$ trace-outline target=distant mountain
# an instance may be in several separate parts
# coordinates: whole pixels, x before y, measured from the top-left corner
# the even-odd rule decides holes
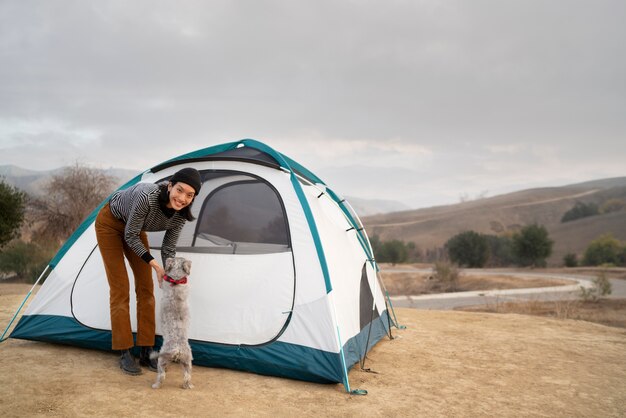
[[[411,208],[403,203],[391,200],[369,199],[365,199],[353,197],[346,197],[346,199],[353,208],[357,215],[360,217],[399,211],[410,210]]]
[[[626,186],[626,177],[613,177],[615,178],[610,178],[594,180],[585,182],[562,186],[568,188],[587,188],[596,189],[594,188],[603,189],[607,189],[615,187]]]
[[[45,171],[38,171],[26,169],[17,166],[9,165],[4,165],[0,167],[0,177],[4,177],[7,183],[19,188],[30,194],[37,195],[41,194],[44,186],[51,176],[61,172],[63,168]],[[400,202],[385,200],[365,199],[354,197],[347,197],[346,199],[352,206],[359,217],[384,213],[401,211],[411,209],[408,206]],[[114,168],[101,170],[106,174],[117,179],[117,187],[121,185],[139,173],[131,170]]]
[[[43,191],[43,187],[52,176],[62,172],[64,168],[60,168],[52,170],[44,170],[40,171],[25,169],[17,166],[9,165],[0,166],[0,177],[3,177],[7,183],[35,196],[40,195]],[[131,170],[112,168],[100,170],[104,173],[116,179],[116,188],[138,174],[138,172]]]
[[[572,252],[582,255],[589,242],[603,234],[610,233],[619,240],[626,241],[626,211],[605,214],[581,219],[565,223],[560,222],[564,213],[573,207],[577,201],[600,205],[610,199],[618,199],[626,202],[626,177],[596,180],[559,187],[532,189],[456,204],[363,217],[362,221],[365,226],[369,236],[377,235],[383,240],[399,239],[408,242],[413,241],[419,248],[426,249],[442,247],[449,238],[463,231],[471,230],[482,233],[496,235],[513,233],[525,225],[536,223],[543,225],[548,229],[550,236],[555,242],[552,256],[548,262],[553,265],[561,265],[564,254]]]

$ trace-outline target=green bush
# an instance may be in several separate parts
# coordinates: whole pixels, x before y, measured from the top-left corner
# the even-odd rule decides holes
[[[388,262],[393,264],[406,262],[410,248],[404,242],[397,240],[385,241],[381,241],[378,236],[374,236],[369,239],[375,258],[379,263],[384,262]]]
[[[393,264],[405,262],[407,258],[407,249],[405,245],[402,241],[396,240],[391,240],[383,243],[383,255],[384,261],[389,262]]]
[[[7,274],[14,274],[20,278],[34,283],[46,266],[52,255],[51,251],[44,249],[33,243],[28,243],[21,240],[15,240],[6,246],[0,254],[0,272]]]
[[[605,264],[609,264],[618,265],[623,264],[623,258],[624,248],[621,243],[610,234],[605,234],[596,239],[591,242],[585,251],[583,258],[582,264],[589,266],[597,266]]]
[[[551,255],[552,251],[553,241],[549,239],[548,231],[544,226],[533,224],[525,226],[518,232],[514,234],[512,239],[513,247],[513,252],[517,260],[517,263],[523,266],[532,266],[536,267],[545,265],[545,259]]]
[[[574,207],[567,211],[563,216],[561,220],[562,223],[567,222],[586,217],[597,215],[599,214],[599,210],[597,205],[593,203],[588,203],[588,204],[581,202],[576,202]]]
[[[515,258],[513,254],[512,241],[510,237],[506,236],[485,235],[488,245],[489,250],[488,265],[492,267],[503,267],[515,264]]]
[[[485,236],[474,231],[465,231],[450,238],[444,246],[447,250],[451,261],[461,266],[474,267],[483,267],[488,260],[489,252],[488,240]]]
[[[604,214],[626,210],[626,202],[620,199],[614,198],[606,201],[602,204],[600,208],[600,212]]]
[[[566,267],[576,267],[578,266],[578,262],[577,255],[574,253],[569,253],[565,255],[563,259],[565,268]]]
[[[580,295],[582,299],[586,302],[597,302],[601,297],[612,294],[612,286],[606,274],[606,272],[602,271],[593,279],[593,284],[591,288],[580,287]]]
[[[26,195],[18,189],[5,183],[4,179],[0,178],[0,249],[2,247],[18,236],[19,230],[24,218]]]

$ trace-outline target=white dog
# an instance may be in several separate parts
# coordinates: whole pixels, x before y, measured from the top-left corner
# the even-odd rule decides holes
[[[153,352],[151,358],[158,358],[158,372],[156,382],[151,386],[155,389],[160,388],[165,377],[168,365],[173,362],[181,363],[183,370],[183,388],[188,389],[194,388],[191,382],[192,354],[188,339],[188,330],[190,317],[187,299],[188,293],[187,276],[190,272],[191,262],[181,257],[169,258],[165,261],[165,276],[162,288],[161,307],[161,325],[163,337],[163,344],[159,352]]]

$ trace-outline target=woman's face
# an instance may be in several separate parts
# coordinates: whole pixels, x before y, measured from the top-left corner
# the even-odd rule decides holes
[[[169,197],[169,201],[166,207],[179,211],[187,206],[192,202],[195,195],[195,191],[193,187],[181,182],[177,182],[176,184],[168,184]]]

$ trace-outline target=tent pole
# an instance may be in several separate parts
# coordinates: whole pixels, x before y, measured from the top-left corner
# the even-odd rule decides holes
[[[393,305],[390,299],[389,292],[388,292],[380,274],[380,272],[377,272],[377,276],[380,282],[381,287],[384,291],[386,296],[386,302],[388,303],[394,318],[394,326],[399,329],[406,329],[406,326],[402,325],[399,324],[394,310]],[[388,313],[388,318],[389,316],[389,311]],[[391,328],[390,330],[390,335],[391,333]]]
[[[49,265],[48,264],[37,280],[33,285],[29,291],[7,326],[4,331],[1,337],[0,338],[0,342],[2,342],[6,340],[5,336],[7,332],[13,323],[17,316],[32,293],[33,289],[36,287],[39,282],[49,269]]]
[[[350,387],[347,366],[344,353],[343,344],[341,338],[339,326],[337,322],[337,316],[334,299],[331,294],[331,300],[329,301],[331,305],[333,315],[336,328],[337,336],[337,340],[339,347],[339,351],[341,362],[342,369],[344,376],[344,386],[347,393],[357,395],[367,395],[367,390],[357,389],[352,390]]]

